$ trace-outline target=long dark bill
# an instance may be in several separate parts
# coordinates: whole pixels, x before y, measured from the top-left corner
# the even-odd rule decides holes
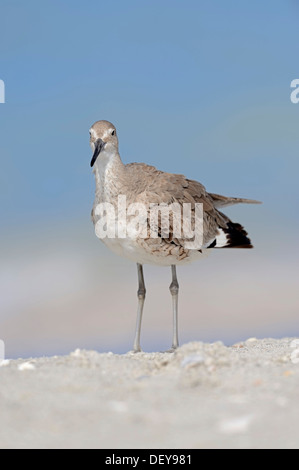
[[[95,143],[95,148],[93,156],[91,161],[90,166],[93,167],[100,153],[103,149],[105,145],[105,143],[102,139],[98,139]]]

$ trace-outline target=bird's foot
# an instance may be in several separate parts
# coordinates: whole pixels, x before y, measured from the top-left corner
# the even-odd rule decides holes
[[[128,354],[132,354],[132,355],[134,354],[141,353],[143,352],[141,348],[140,347],[138,348],[134,348],[134,349],[129,351]]]
[[[178,346],[172,346],[171,348],[163,352],[168,353],[173,353],[177,350]]]

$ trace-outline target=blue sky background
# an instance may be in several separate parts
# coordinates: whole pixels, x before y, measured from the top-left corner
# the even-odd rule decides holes
[[[106,269],[114,257],[98,247],[90,221],[90,210],[93,202],[94,182],[89,165],[91,154],[88,141],[88,129],[95,120],[108,119],[117,126],[120,143],[120,152],[124,162],[144,161],[166,171],[181,173],[200,181],[212,192],[260,199],[264,204],[260,207],[231,208],[227,213],[245,225],[254,239],[256,250],[250,259],[270,266],[274,259],[286,260],[283,270],[286,285],[294,263],[298,261],[298,186],[299,106],[290,102],[291,80],[298,78],[299,2],[294,0],[258,2],[171,0],[136,1],[54,0],[0,0],[0,77],[6,84],[6,103],[0,105],[0,142],[1,252],[6,263],[2,264],[4,291],[17,300],[29,277],[21,275],[18,263],[23,258],[24,266],[40,259],[41,265],[34,274],[35,282],[47,272],[42,256],[46,251],[50,257],[68,247],[93,258],[98,249],[107,265],[99,263],[98,269]],[[0,313],[0,337],[6,335],[13,346],[16,325],[1,324],[1,318],[26,316],[21,307],[7,311],[5,301]],[[49,350],[37,344],[32,350],[37,353]],[[9,276],[3,266],[15,267]],[[219,262],[212,266],[219,271],[223,265]],[[35,321],[36,338],[41,332]],[[131,287],[135,295],[135,279]],[[296,333],[292,327],[286,333]],[[273,267],[267,273],[273,275]]]

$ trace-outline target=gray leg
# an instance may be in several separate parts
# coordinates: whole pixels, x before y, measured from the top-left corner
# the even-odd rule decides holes
[[[176,267],[177,266],[173,265],[171,266],[172,272],[172,282],[170,286],[170,291],[172,296],[173,308],[173,330],[172,349],[176,349],[179,345],[178,334],[178,300],[179,286],[176,273]]]
[[[139,285],[137,294],[138,296],[138,308],[137,315],[136,330],[134,344],[133,348],[134,352],[139,352],[141,351],[140,342],[141,326],[143,310],[146,292],[143,273],[143,267],[141,264],[137,263],[138,277],[138,283]]]

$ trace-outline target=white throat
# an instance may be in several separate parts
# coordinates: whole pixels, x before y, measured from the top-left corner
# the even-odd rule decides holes
[[[100,178],[104,181],[106,174],[111,168],[115,162],[118,156],[116,152],[114,151],[108,151],[104,149],[103,149],[97,159],[95,163],[95,172],[99,174]]]
[[[116,192],[117,182],[120,170],[123,164],[120,159],[118,152],[114,150],[112,151],[103,149],[95,162],[93,171],[95,175],[96,183],[96,196],[98,200],[105,201],[109,201],[113,197],[115,192]]]

